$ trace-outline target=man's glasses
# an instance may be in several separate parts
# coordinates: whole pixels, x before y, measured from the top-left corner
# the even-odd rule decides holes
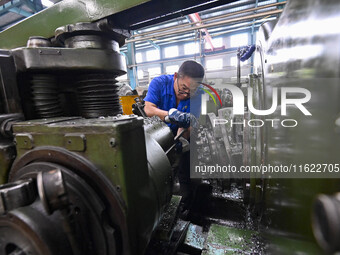
[[[187,88],[180,89],[178,81],[178,77],[177,79],[177,83],[178,91],[179,94],[187,95],[189,98],[190,96],[190,89],[186,87]],[[187,92],[188,90],[189,92]]]

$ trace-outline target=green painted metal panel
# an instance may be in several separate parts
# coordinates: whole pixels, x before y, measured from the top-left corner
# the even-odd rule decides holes
[[[28,18],[0,33],[0,49],[11,49],[25,46],[27,41],[30,36],[41,36],[49,38],[53,36],[56,28],[69,24],[72,24],[80,22],[92,22],[106,17],[141,4],[151,0],[126,0],[122,1],[112,0],[65,0],[56,4],[51,7]]]
[[[147,147],[152,145],[151,150],[155,158],[165,157],[162,153],[160,145],[150,137],[145,139],[145,132],[143,126],[143,119],[132,116],[123,115],[118,117],[111,117],[96,119],[85,119],[74,117],[62,117],[58,118],[33,120],[17,123],[13,129],[16,134],[17,150],[17,160],[30,150],[37,149],[47,146],[66,148],[72,153],[76,153],[93,163],[118,191],[122,199],[122,205],[127,221],[131,246],[134,251],[130,254],[142,254],[159,219],[163,207],[167,202],[160,196],[170,193],[171,182],[163,182],[170,179],[171,173],[171,167],[167,160],[161,165],[150,157],[147,161]],[[7,173],[0,170],[0,181],[6,179]],[[0,143],[0,162],[4,162],[4,154]],[[178,205],[180,199],[175,197]],[[7,166],[3,163],[2,166]]]

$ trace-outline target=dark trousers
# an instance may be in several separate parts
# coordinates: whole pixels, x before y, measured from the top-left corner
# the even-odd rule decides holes
[[[190,205],[193,199],[193,190],[192,183],[190,177],[190,151],[189,151],[182,153],[180,160],[178,170],[178,175],[180,186],[180,193],[182,197],[181,203],[182,202],[183,203],[185,207],[190,207]]]

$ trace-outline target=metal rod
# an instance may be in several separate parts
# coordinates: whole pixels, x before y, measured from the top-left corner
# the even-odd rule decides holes
[[[170,38],[163,37],[163,39],[157,39],[157,44],[160,46],[167,45],[173,43],[189,41],[193,41],[193,40],[190,34],[186,34],[186,35],[174,37],[168,37]],[[223,32],[219,31],[213,34],[211,32],[211,36],[214,37],[220,36],[226,34],[233,33],[238,31],[247,30],[251,29],[252,22],[251,22],[246,25],[236,26],[234,26],[236,27],[229,30]],[[139,44],[137,46],[137,50],[149,48],[152,48],[148,46],[145,47],[144,43],[141,44],[143,45]],[[261,24],[265,21],[273,20],[273,18],[268,18],[266,19],[261,19],[256,21],[255,23],[261,23]],[[254,26],[257,28],[261,25],[259,24],[258,24]],[[184,37],[186,39],[175,39],[178,38],[182,38]],[[123,50],[127,50],[124,47]]]
[[[141,63],[134,65],[129,65],[128,68],[131,68],[137,66],[143,66],[157,64],[171,62],[176,62],[181,60],[185,60],[194,59],[196,54],[194,56],[178,58],[175,59],[163,60],[149,62]],[[209,58],[210,57],[216,56],[230,54],[238,52],[236,51],[230,51],[226,52],[223,52],[214,54],[204,55]],[[198,57],[198,54],[197,55]]]
[[[184,129],[180,132],[181,133],[177,135],[174,139],[174,144],[164,153],[167,154],[176,146],[176,143],[179,139],[188,129]]]
[[[278,14],[282,12],[282,10],[275,10],[273,11],[265,12],[246,16],[237,18],[234,18],[226,20],[208,24],[200,26],[199,29],[217,26],[220,25],[224,25],[230,23],[251,19],[268,16],[269,15],[273,15]],[[168,36],[173,34],[177,34],[183,32],[187,32],[193,30],[197,30],[197,26],[192,28],[188,28],[180,30],[157,34],[158,35],[147,36],[142,38],[129,40],[125,41],[128,43],[132,42],[143,41],[156,38],[157,37]]]
[[[248,22],[247,24],[243,24],[239,25],[235,24],[230,26],[228,26],[229,30],[223,30],[223,27],[218,27],[213,29],[219,29],[219,30],[212,33],[211,34],[212,38],[227,34],[234,33],[240,31],[245,31],[251,29],[252,29],[252,23],[257,24],[253,27],[256,29],[264,22],[276,19],[273,17],[266,18],[265,16],[265,18],[256,20],[255,23],[252,21]],[[195,39],[193,40],[191,34],[185,34],[185,35],[166,38],[166,37],[161,38],[163,39],[157,39],[157,45],[162,46],[174,43],[183,42],[189,42],[197,40]],[[145,49],[152,48],[147,42],[142,42],[138,44],[136,44],[136,48],[137,50],[141,50]],[[121,48],[121,52],[126,52],[127,50],[126,46],[125,46]],[[181,38],[182,39],[177,39],[177,38]]]
[[[171,44],[177,42],[175,43],[182,42],[189,42],[196,41],[196,39],[191,39],[193,38],[189,36],[191,35],[186,35],[181,37],[185,39],[176,39],[177,37],[173,39],[162,39],[158,40],[157,44],[160,46],[163,46]],[[242,31],[246,32],[246,30],[250,30],[251,28],[249,25],[245,26],[241,25],[243,26],[238,26],[235,28],[221,32],[221,31],[216,32],[216,34],[212,34],[213,37],[221,36],[222,35],[229,34],[237,32]],[[145,44],[147,43],[140,43],[142,44],[137,44],[136,49],[137,50],[144,50],[152,47],[148,45]],[[267,19],[263,19],[256,21],[256,23],[261,22],[261,23],[266,21],[273,20],[273,18],[269,18]],[[127,51],[126,47],[122,47],[120,52],[125,54],[126,50]],[[255,25],[255,29],[256,29],[261,25]]]
[[[240,48],[238,48],[237,55],[237,86],[240,87],[241,87],[241,72],[240,57]]]
[[[285,2],[282,2],[270,4],[253,8],[239,11],[234,12],[218,16],[205,19],[201,21],[193,22],[192,23],[176,25],[177,26],[163,28],[147,32],[137,34],[131,37],[131,38],[144,37],[142,36],[158,33],[164,31],[168,31],[172,29],[176,29],[190,25],[190,26],[198,24],[198,23],[207,22],[218,19],[236,15],[249,12],[254,12],[263,9],[274,7],[280,5],[286,4],[286,0]]]

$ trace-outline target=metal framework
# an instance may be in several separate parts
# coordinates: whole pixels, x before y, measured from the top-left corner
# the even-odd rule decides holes
[[[205,58],[222,55],[235,53],[237,48],[216,49],[214,46],[209,52],[204,49],[204,41],[213,44],[212,39],[221,36],[229,36],[242,33],[246,33],[250,34],[248,43],[253,45],[256,41],[256,33],[259,27],[263,22],[275,19],[280,14],[285,3],[284,1],[273,1],[254,0],[250,1],[241,1],[232,3],[222,6],[178,18],[176,20],[177,25],[168,26],[175,21],[168,22],[155,26],[150,26],[142,30],[138,30],[127,42],[134,45],[132,52],[125,47],[122,48],[122,52],[131,60],[127,62],[128,69],[134,69],[134,72],[128,72],[128,78],[131,85],[137,84],[138,80],[136,75],[138,66],[153,66],[160,63],[162,73],[164,73],[164,64],[189,59],[197,59],[205,66]],[[171,58],[162,58],[156,61],[143,61],[143,63],[136,63],[136,61],[131,55],[136,56],[136,51],[144,51],[153,48],[155,43],[159,48],[161,57],[164,47],[175,45],[181,46],[186,43],[198,41],[200,46],[199,54],[189,55],[181,55]],[[251,58],[249,66],[252,73],[253,58]]]

